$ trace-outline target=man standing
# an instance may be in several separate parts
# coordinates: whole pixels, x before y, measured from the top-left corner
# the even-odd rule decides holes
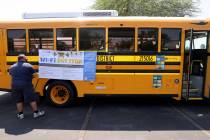
[[[35,72],[31,64],[27,63],[27,59],[25,55],[21,54],[18,57],[18,62],[12,65],[10,68],[9,72],[12,77],[12,85],[11,83],[12,91],[12,96],[14,100],[16,103],[17,110],[18,112],[17,116],[19,119],[23,119],[24,118],[23,109],[23,102],[30,103],[33,113],[33,117],[36,118],[44,115],[46,113],[43,111],[39,111],[37,106],[37,102],[38,96],[35,92],[32,83],[33,75]]]

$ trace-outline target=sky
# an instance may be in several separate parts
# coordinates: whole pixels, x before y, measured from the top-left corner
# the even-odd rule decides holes
[[[201,12],[199,16],[208,17],[210,17],[210,0],[200,0],[200,6],[199,6],[201,10]]]
[[[3,19],[18,19],[22,18],[23,13],[28,12],[26,13],[51,12],[66,12],[84,10],[89,8],[94,2],[94,0],[0,0],[1,5],[0,10],[0,20]]]
[[[0,10],[0,20],[15,19],[21,19],[23,14],[23,13],[27,12],[28,13],[47,12],[67,12],[74,11],[85,10],[89,9],[92,4],[93,4],[95,0],[0,0],[1,5]],[[199,0],[201,1],[200,5],[201,11],[198,15],[199,16],[206,17],[210,17],[210,0]]]

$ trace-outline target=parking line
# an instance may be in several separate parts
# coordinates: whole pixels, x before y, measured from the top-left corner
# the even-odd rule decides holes
[[[169,104],[176,112],[180,114],[186,119],[194,126],[200,130],[201,130],[202,134],[203,133],[210,138],[210,133],[204,128],[196,122],[190,117],[185,113],[174,106],[170,103]]]
[[[88,123],[91,117],[92,112],[95,102],[95,97],[94,99],[89,107],[89,108],[85,117],[85,119],[83,123],[80,131],[78,140],[84,140],[87,130]]]

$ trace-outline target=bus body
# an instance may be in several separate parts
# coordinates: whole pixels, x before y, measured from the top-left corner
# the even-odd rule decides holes
[[[89,94],[96,95],[160,95],[172,97],[179,101],[183,98],[190,99],[209,99],[210,77],[210,59],[209,55],[210,49],[209,47],[210,19],[188,18],[158,18],[136,17],[102,17],[90,18],[53,19],[38,19],[14,21],[0,21],[0,90],[11,90],[11,78],[8,73],[9,67],[17,61],[18,54],[24,53],[27,57],[29,62],[38,70],[38,49],[45,49],[67,51],[97,51],[96,81],[87,81],[42,79],[37,77],[32,80],[36,91],[42,96],[46,96],[51,103],[58,106],[64,106],[72,103],[76,97],[82,97]]]

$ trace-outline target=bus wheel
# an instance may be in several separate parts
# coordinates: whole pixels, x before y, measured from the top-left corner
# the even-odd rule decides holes
[[[48,101],[53,105],[58,107],[62,107],[72,105],[74,104],[76,97],[76,93],[72,85],[71,84],[64,81],[55,81],[51,83],[50,83],[47,90],[46,95]]]

